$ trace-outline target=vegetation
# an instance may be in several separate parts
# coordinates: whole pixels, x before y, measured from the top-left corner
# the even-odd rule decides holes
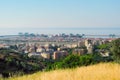
[[[32,73],[38,71],[38,70],[42,70],[44,66],[43,67],[42,63],[32,58],[30,58],[25,54],[18,53],[13,51],[9,49],[0,49],[0,75],[1,73],[3,77],[6,77],[13,76],[13,75],[18,73],[20,75],[28,73]]]
[[[113,55],[114,60],[119,63],[120,63],[120,38],[118,39],[113,41],[112,44],[111,51]]]
[[[26,75],[19,77],[15,77],[7,79],[8,80],[120,80],[120,75],[119,77],[120,71],[120,64],[112,63],[102,63],[98,64],[89,66],[86,67],[86,66],[78,68],[72,69],[65,69],[52,71],[46,72],[38,72],[34,74],[30,75]]]
[[[106,43],[108,44],[103,44],[96,47],[99,49],[103,49],[108,50],[110,48],[110,44]]]
[[[61,69],[70,68],[74,68],[80,66],[88,66],[89,65],[98,63],[103,62],[108,62],[113,61],[111,57],[103,57],[100,55],[96,53],[97,54],[89,54],[78,56],[80,55],[70,55],[63,59],[59,61],[54,62],[54,64],[51,64],[47,66],[46,70],[50,70]]]

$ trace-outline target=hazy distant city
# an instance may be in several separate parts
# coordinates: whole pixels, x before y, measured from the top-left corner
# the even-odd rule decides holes
[[[38,28],[40,27],[36,28],[31,27],[25,28],[27,27],[23,28],[24,27],[9,28],[5,27],[7,28],[2,27],[4,28],[0,28],[0,36],[9,35],[16,35],[19,33],[17,32],[27,33],[42,34],[46,34],[50,35],[51,34],[52,35],[65,33],[66,34],[72,34],[70,33],[75,34],[79,34],[94,35],[107,35],[111,34],[120,35],[119,31],[120,33],[120,28],[118,27],[111,27],[113,28],[109,27],[111,28],[107,27],[103,28],[95,27],[84,27],[86,28],[82,27],[84,28],[80,27],[67,27],[63,28],[62,26],[62,28],[58,27],[54,27],[48,28],[50,27],[40,28],[42,27]]]
[[[20,52],[26,54],[27,52],[28,56],[40,56],[46,59],[51,59],[49,58],[55,59],[60,58],[69,54],[69,49],[75,49],[72,51],[76,51],[74,53],[81,55],[81,54],[90,53],[94,53],[95,49],[95,45],[96,46],[108,43],[120,37],[120,35],[111,34],[107,35],[93,35],[77,34],[64,34],[66,33],[58,34],[42,34],[26,33],[19,32],[17,35],[12,35],[0,36],[0,48],[10,48],[16,51],[16,52]],[[107,56],[110,54],[103,54],[103,56]],[[109,52],[108,50],[107,53]]]

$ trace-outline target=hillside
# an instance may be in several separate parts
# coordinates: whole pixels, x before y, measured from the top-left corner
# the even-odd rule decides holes
[[[52,71],[48,72],[40,72],[34,73],[36,74],[21,76],[23,77],[10,78],[7,80],[120,80],[120,75],[119,77],[120,71],[120,65],[115,63],[100,63],[100,64],[88,66],[86,67],[82,67],[73,69],[59,70]]]
[[[4,76],[2,77],[7,77],[12,76],[17,73],[18,74],[22,75],[23,74],[27,74],[35,72],[42,69],[43,67],[42,63],[39,61],[33,58],[29,58],[26,54],[19,53],[14,51],[10,49],[0,49],[0,75]]]

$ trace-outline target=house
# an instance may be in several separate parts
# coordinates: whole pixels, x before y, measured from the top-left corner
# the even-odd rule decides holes
[[[108,57],[110,53],[111,52],[107,51],[101,50],[103,51],[100,51],[101,56],[104,57]]]
[[[85,49],[74,49],[72,53],[72,54],[76,54],[81,55],[85,54]]]
[[[66,51],[55,51],[53,54],[53,59],[59,59],[68,55],[68,52]]]
[[[42,58],[46,59],[50,59],[50,53],[44,52],[42,53],[41,54]]]
[[[28,55],[29,57],[34,56],[39,56],[40,58],[41,54],[42,53],[36,52],[30,52],[32,53],[28,53]]]

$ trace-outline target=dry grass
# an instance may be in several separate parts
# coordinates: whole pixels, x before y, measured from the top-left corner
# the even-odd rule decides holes
[[[101,63],[99,64],[86,67],[82,67],[74,69],[58,70],[47,72],[40,72],[30,75],[26,75],[21,77],[13,78],[8,79],[11,80],[120,80],[120,66],[119,64],[111,63]]]

